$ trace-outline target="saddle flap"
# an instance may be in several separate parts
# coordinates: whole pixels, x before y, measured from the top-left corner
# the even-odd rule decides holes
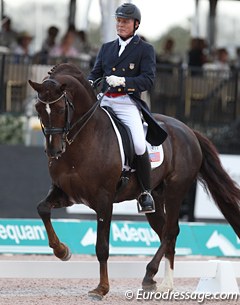
[[[131,133],[129,128],[121,121],[119,119],[114,112],[111,107],[101,107],[109,116],[111,120],[118,139],[121,154],[124,154],[124,156],[121,155],[122,158],[123,170],[135,170],[134,161],[135,152]],[[153,169],[161,165],[164,159],[164,154],[163,150],[162,145],[157,146],[153,146],[148,142],[146,141],[147,148],[149,155],[149,159],[151,164],[151,168]],[[148,126],[145,122],[143,124],[144,131],[146,136],[148,130]]]

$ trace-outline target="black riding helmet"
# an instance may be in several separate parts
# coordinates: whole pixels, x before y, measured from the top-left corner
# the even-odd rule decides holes
[[[133,19],[136,21],[134,22],[138,21],[140,25],[141,19],[141,13],[137,6],[131,3],[124,3],[116,9],[115,16],[116,17],[122,18]],[[135,26],[135,30],[137,30],[138,26],[137,29]]]

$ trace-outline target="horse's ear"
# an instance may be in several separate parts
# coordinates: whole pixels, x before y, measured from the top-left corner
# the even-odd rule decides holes
[[[41,84],[34,82],[30,80],[28,80],[28,81],[30,85],[35,91],[39,92],[41,87]]]
[[[60,88],[61,92],[64,92],[66,88],[67,84],[61,84]]]

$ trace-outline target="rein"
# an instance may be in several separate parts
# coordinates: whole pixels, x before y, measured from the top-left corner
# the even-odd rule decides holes
[[[39,101],[44,104],[53,104],[59,101],[63,98],[64,98],[65,104],[67,109],[66,122],[65,127],[61,128],[53,127],[44,127],[44,126],[40,117],[40,119],[41,127],[44,135],[64,134],[65,134],[65,141],[70,145],[72,144],[78,135],[92,117],[96,111],[102,100],[105,94],[109,89],[108,87],[107,89],[87,112],[75,122],[71,125],[71,108],[74,112],[74,106],[72,102],[68,97],[66,91],[64,91],[62,95],[58,98],[52,101],[48,102],[44,101],[39,98],[39,96],[37,97],[38,101]],[[79,128],[76,133],[75,132],[71,138],[67,137],[72,130],[72,129],[76,127],[78,124]]]
[[[69,130],[66,135],[66,142],[70,145],[72,144],[77,136],[84,127],[92,117],[97,109],[97,108],[100,104],[103,97],[103,95],[101,98],[97,100],[97,101],[85,114],[72,125],[69,129]],[[80,124],[80,128],[78,130],[72,137],[73,138],[68,139],[68,134],[77,124]]]

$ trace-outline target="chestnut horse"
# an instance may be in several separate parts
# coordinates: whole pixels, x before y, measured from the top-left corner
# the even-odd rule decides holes
[[[76,203],[82,203],[88,206],[96,212],[97,220],[97,230],[96,253],[100,266],[100,280],[98,286],[89,292],[90,296],[101,298],[109,292],[109,284],[107,262],[109,255],[109,237],[113,203],[129,200],[136,199],[140,191],[135,172],[129,172],[129,183],[119,191],[118,187],[122,172],[122,162],[117,138],[108,115],[100,106],[93,89],[81,71],[75,66],[71,64],[61,64],[54,67],[41,84],[29,80],[30,85],[38,94],[36,109],[40,119],[45,137],[49,171],[52,181],[52,185],[46,198],[39,203],[38,212],[46,228],[50,246],[56,256],[62,260],[68,260],[71,256],[68,247],[59,240],[53,228],[51,221],[51,209],[70,206]],[[156,289],[156,282],[154,278],[158,270],[161,259],[165,256],[165,275],[159,288],[161,291],[173,289],[173,277],[175,246],[177,237],[179,233],[179,213],[181,204],[185,196],[195,179],[199,179],[209,190],[218,207],[239,238],[240,236],[240,191],[233,181],[221,165],[217,151],[213,144],[204,136],[188,127],[179,120],[156,113],[155,117],[162,125],[169,135],[163,144],[165,158],[161,166],[152,170],[151,177],[152,194],[156,204],[156,213],[146,214],[147,219],[151,227],[159,237],[161,243],[152,260],[148,263],[142,283],[143,288],[150,289]]]

